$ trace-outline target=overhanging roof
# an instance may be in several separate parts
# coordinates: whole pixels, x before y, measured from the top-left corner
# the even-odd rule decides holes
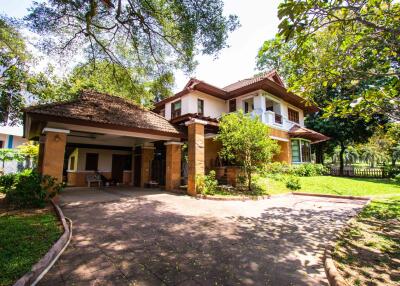
[[[147,133],[177,137],[181,137],[181,134],[176,127],[163,117],[151,111],[146,110],[131,102],[122,98],[102,93],[87,90],[81,92],[79,97],[70,101],[47,104],[28,107],[24,111],[24,118],[29,117],[33,119],[44,121],[51,121],[113,129],[127,131]],[[29,137],[29,133],[24,135]]]
[[[318,143],[329,140],[331,138],[315,131],[298,125],[294,125],[289,131],[289,136],[292,138],[301,138],[308,139],[313,143]]]

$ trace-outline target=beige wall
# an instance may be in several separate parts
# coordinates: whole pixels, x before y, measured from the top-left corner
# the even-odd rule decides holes
[[[29,141],[27,139],[20,136],[13,135],[13,144],[12,148],[16,148],[16,147],[25,143]],[[8,148],[8,144],[9,138],[10,135],[6,134],[0,134],[0,141],[3,141],[3,148]]]

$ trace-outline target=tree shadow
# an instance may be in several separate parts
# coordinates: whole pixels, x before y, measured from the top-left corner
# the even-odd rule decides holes
[[[179,211],[171,211],[167,203],[142,197],[137,199],[104,204],[91,205],[84,208],[66,208],[64,213],[74,221],[73,238],[70,245],[49,273],[41,280],[41,285],[74,285],[78,284],[91,285],[185,285],[327,285],[322,262],[323,251],[327,241],[348,218],[350,211],[339,210],[309,209],[300,207],[267,207],[258,217],[238,216],[222,217],[189,215]],[[198,207],[209,202],[200,199]]]

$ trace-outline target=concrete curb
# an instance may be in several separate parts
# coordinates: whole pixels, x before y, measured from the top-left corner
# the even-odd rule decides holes
[[[323,261],[324,266],[326,275],[329,282],[330,286],[350,286],[339,272],[336,267],[334,261],[332,257],[332,253],[335,248],[336,242],[344,233],[346,231],[350,228],[350,222],[357,216],[354,216],[347,221],[342,229],[335,235],[335,239],[327,245],[324,252]],[[367,202],[363,207],[357,215],[372,201],[369,198]]]
[[[291,193],[286,193],[284,194],[271,195],[259,196],[220,196],[206,195],[202,195],[200,194],[195,196],[195,198],[200,199],[208,200],[223,201],[255,201],[269,199],[275,197],[285,196]]]
[[[293,195],[308,196],[315,196],[319,197],[336,198],[353,200],[361,200],[368,201],[372,199],[370,197],[352,196],[347,196],[335,195],[325,194],[311,193],[293,192],[292,193]]]
[[[68,245],[70,241],[72,234],[72,223],[69,219],[70,226],[67,225],[66,219],[63,213],[58,205],[52,200],[51,202],[61,222],[64,229],[64,232],[54,245],[50,249],[43,258],[42,258],[34,265],[33,265],[32,269],[18,280],[17,280],[13,286],[26,286],[31,285],[33,286],[37,284],[53,265]]]

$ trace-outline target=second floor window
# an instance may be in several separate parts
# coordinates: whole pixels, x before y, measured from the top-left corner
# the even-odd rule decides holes
[[[181,115],[181,101],[179,101],[181,100],[177,101],[171,104],[171,118],[173,118],[177,117]]]
[[[201,115],[204,115],[204,100],[200,99],[198,99],[197,104],[198,108],[197,113]]]
[[[233,100],[229,100],[229,112],[235,112],[236,110],[236,99],[231,99]]]
[[[288,108],[288,119],[293,122],[298,123],[299,123],[299,112],[294,110],[290,108]]]

